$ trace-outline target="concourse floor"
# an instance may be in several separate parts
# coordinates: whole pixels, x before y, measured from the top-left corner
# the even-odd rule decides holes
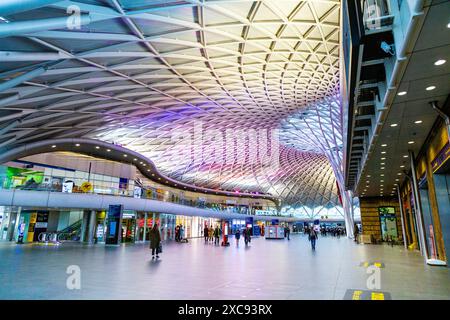
[[[203,239],[193,239],[188,244],[170,243],[165,244],[159,261],[152,261],[147,244],[123,245],[119,247],[106,247],[100,244],[95,245],[65,244],[60,246],[18,245],[10,243],[0,243],[0,299],[240,299],[343,299],[348,289],[368,290],[366,284],[368,276],[367,269],[360,264],[378,262],[383,264],[381,271],[380,291],[388,292],[393,299],[450,299],[450,268],[425,266],[419,253],[405,251],[403,247],[382,245],[358,245],[348,238],[319,237],[315,253],[311,249],[305,235],[292,235],[290,240],[267,240],[263,238],[253,238],[250,247],[245,247],[242,239],[237,249],[233,238],[229,248],[204,243]],[[69,276],[66,272],[70,265],[80,266],[81,274],[81,289],[68,290],[66,283]]]

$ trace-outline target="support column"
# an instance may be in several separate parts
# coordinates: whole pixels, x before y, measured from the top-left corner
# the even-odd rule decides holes
[[[89,244],[93,244],[94,242],[94,238],[96,226],[97,218],[97,214],[95,210],[92,210],[89,215],[89,223],[88,230],[87,241]]]
[[[148,217],[147,212],[145,212],[144,217],[144,223],[143,238],[143,242],[147,241],[146,240],[147,228],[147,221]]]
[[[442,228],[440,218],[435,186],[431,163],[427,157],[425,160],[426,164],[426,177],[428,184],[428,191],[432,220],[436,246],[437,252],[437,258],[441,260],[446,260],[446,256],[445,245],[443,238]]]
[[[419,192],[418,191],[418,186],[416,174],[416,168],[414,158],[414,154],[410,149],[409,153],[410,161],[410,165],[412,173],[412,185],[414,197],[414,202],[416,206],[416,218],[418,235],[421,253],[426,261],[428,258],[427,246],[425,236],[422,217],[422,211]]]
[[[342,193],[341,191],[342,202],[344,213],[344,219],[347,236],[349,238],[353,239],[354,237],[354,229],[353,208],[353,199],[350,191],[343,191]]]
[[[397,192],[399,204],[401,220],[402,232],[402,234],[404,245],[405,250],[407,250],[407,242],[405,226],[404,215],[402,199],[401,200],[400,186],[401,185],[397,184]]]
[[[81,242],[85,242],[87,241],[87,237],[86,237],[89,224],[89,211],[85,210],[84,209],[83,214],[81,230]]]
[[[92,211],[85,210],[83,213],[82,229],[81,236],[81,242],[90,244],[94,243],[94,236],[96,221],[96,211],[94,210],[90,210]]]

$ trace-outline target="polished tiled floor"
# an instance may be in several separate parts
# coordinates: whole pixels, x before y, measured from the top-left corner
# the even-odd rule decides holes
[[[146,245],[140,244],[117,247],[70,245],[66,244],[59,247],[49,247],[0,243],[0,299],[343,299],[347,289],[359,289],[366,290],[367,270],[360,266],[361,262],[381,262],[386,265],[381,270],[381,291],[389,292],[393,299],[450,299],[450,268],[425,266],[419,253],[406,251],[402,248],[377,245],[358,245],[345,238],[338,239],[329,237],[319,239],[316,252],[312,252],[304,235],[293,235],[290,241],[255,238],[249,247],[245,247],[241,238],[241,247],[221,247],[203,243],[202,239],[196,239],[187,244],[169,243],[164,245],[164,252],[160,261],[152,261]],[[81,270],[81,290],[69,290],[66,286],[66,270],[69,265],[78,265]]]

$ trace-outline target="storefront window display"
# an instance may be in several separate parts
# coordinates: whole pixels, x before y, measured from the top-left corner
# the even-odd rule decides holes
[[[218,219],[200,217],[180,216],[176,216],[176,225],[183,225],[185,232],[185,238],[192,238],[203,237],[203,233],[205,225],[215,227],[216,225],[220,225],[220,220]]]

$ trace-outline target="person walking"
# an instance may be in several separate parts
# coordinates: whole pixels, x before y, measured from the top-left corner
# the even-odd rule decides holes
[[[183,225],[180,225],[180,242],[184,239],[185,231]]]
[[[288,240],[290,240],[290,230],[289,226],[286,226],[285,231],[286,235]]]
[[[161,239],[160,232],[159,232],[157,224],[155,223],[153,227],[150,231],[150,236],[149,234],[150,242],[150,248],[152,251],[152,260],[155,259],[155,254],[156,252],[156,257],[158,260],[160,251],[159,253],[159,251],[161,242]]]
[[[317,237],[318,237],[317,234],[316,230],[313,228],[312,227],[309,233],[309,240],[311,243],[312,250],[316,251],[315,250],[315,248]]]
[[[208,231],[209,241],[213,242],[213,238],[214,238],[213,236],[214,230],[212,226],[212,224]]]
[[[244,237],[245,245],[248,245],[251,241],[250,229],[247,227],[244,232]]]
[[[208,241],[209,233],[209,229],[207,225],[205,225],[203,233],[205,242],[206,244]]]
[[[220,231],[218,226],[217,225],[214,231],[214,244],[217,245],[219,244],[219,241]]]
[[[240,234],[241,236],[240,231],[238,228],[235,234],[236,244],[236,246],[239,246]]]

